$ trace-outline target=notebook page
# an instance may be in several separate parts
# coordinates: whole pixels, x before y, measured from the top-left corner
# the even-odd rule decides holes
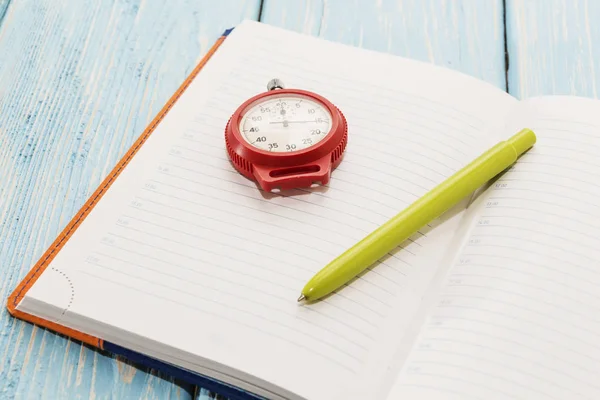
[[[390,398],[465,399],[596,399],[600,397],[600,385],[597,379],[600,363],[600,296],[597,288],[600,281],[599,246],[600,206],[597,201],[600,190],[597,184],[600,177],[598,156],[600,149],[600,102],[596,100],[562,97],[550,97],[524,101],[520,116],[514,119],[532,128],[539,138],[537,144],[514,168],[499,179],[482,199],[475,223],[458,260],[447,278],[446,285]]]
[[[305,307],[295,302],[303,285],[320,268],[496,141],[495,130],[516,101],[499,90],[461,75],[426,65],[344,47],[247,21],[236,28],[34,286],[19,308],[49,312],[47,305],[55,306],[53,317],[68,325],[161,357],[163,353],[192,369],[208,363],[219,372],[269,382],[274,393],[279,387],[312,399],[333,399],[359,377],[376,378],[384,371],[418,302],[420,293],[442,260],[460,220],[460,213],[441,226],[427,226],[367,273],[323,302]],[[264,89],[269,78],[279,77],[289,86],[313,90],[331,99],[345,114],[349,123],[349,142],[346,155],[328,187],[274,194],[264,193],[232,168],[225,153],[223,134],[226,121],[241,102]],[[76,292],[71,299],[56,290],[67,275]]]

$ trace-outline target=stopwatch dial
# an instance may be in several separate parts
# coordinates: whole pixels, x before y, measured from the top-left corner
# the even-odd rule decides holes
[[[331,115],[326,107],[319,102],[309,97],[296,95],[276,95],[260,100],[249,107],[241,119],[239,129],[244,139],[252,145],[260,149],[273,152],[290,152],[304,149],[316,144],[325,138],[331,129]]]

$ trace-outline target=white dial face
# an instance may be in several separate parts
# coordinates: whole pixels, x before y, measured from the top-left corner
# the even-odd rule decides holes
[[[262,150],[274,152],[287,152],[298,151],[314,145],[325,138],[331,127],[331,116],[327,108],[322,104],[306,96],[281,94],[267,97],[250,106],[241,119],[239,128],[243,138],[252,145]]]

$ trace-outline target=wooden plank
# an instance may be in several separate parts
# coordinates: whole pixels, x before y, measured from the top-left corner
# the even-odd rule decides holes
[[[2,22],[7,9],[10,2],[10,0],[0,0],[0,27],[2,24]]]
[[[423,0],[312,0],[299,2],[294,0],[264,0],[261,20],[267,23],[343,43],[412,58],[437,64],[475,76],[501,88],[505,88],[503,10],[502,0],[482,1],[465,0],[455,1]]]
[[[600,17],[600,2],[587,0],[533,0],[527,1],[507,0],[507,45],[510,57],[508,73],[509,92],[519,98],[525,98],[538,95],[569,94],[597,98],[600,84],[600,46],[597,42],[600,38],[600,26],[596,23]]]
[[[87,0],[12,0],[0,27],[0,282],[0,298],[6,299],[10,292],[65,225],[222,32],[245,18],[258,19],[259,0],[151,2],[138,0],[112,2]],[[133,366],[44,330],[11,318],[3,305],[0,309],[0,398],[63,399],[118,399],[133,398],[156,399],[187,399],[196,395],[196,389]],[[0,11],[9,3],[5,0],[0,0]]]

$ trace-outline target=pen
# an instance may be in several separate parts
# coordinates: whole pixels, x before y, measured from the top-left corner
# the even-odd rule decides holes
[[[312,301],[317,300],[331,293],[351,280],[415,233],[421,228],[440,216],[446,211],[512,165],[518,158],[536,143],[536,135],[529,129],[523,129],[509,139],[498,143],[444,181],[329,263],[310,279],[302,290],[298,301]]]

